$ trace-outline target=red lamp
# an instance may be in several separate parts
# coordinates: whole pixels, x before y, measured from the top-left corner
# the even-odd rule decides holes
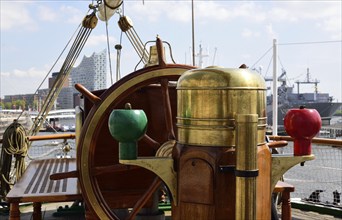
[[[311,141],[314,136],[319,132],[322,124],[320,116],[316,109],[307,109],[303,106],[299,106],[301,107],[297,109],[290,109],[285,116],[284,121],[284,126],[287,133],[289,135],[294,139],[294,156],[311,155]]]

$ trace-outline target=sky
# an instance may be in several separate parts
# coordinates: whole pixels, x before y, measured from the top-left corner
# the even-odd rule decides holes
[[[244,63],[251,68],[256,68],[263,76],[272,77],[272,53],[273,39],[277,41],[278,65],[277,74],[281,74],[282,69],[286,70],[289,85],[295,85],[295,80],[305,80],[308,67],[312,80],[319,79],[318,92],[330,93],[337,101],[342,101],[342,14],[341,0],[307,1],[246,1],[220,0],[214,1],[194,0],[194,34],[196,55],[201,44],[205,56],[203,66],[217,65],[235,69]],[[0,97],[7,95],[34,93],[54,64],[88,11],[89,4],[96,1],[84,0],[0,0],[1,25],[0,30],[1,50]],[[171,44],[173,56],[177,63],[192,64],[192,17],[190,0],[171,1],[167,0],[125,0],[120,13],[129,17],[133,22],[135,31],[143,42],[152,41],[158,36]],[[119,14],[114,14],[107,24],[100,20],[90,36],[76,63],[77,66],[84,56],[90,57],[94,52],[99,52],[109,48],[111,61],[108,67],[108,87],[111,83],[110,71],[114,80],[117,60],[115,45],[122,44],[120,71],[122,76],[132,73],[140,60],[125,34],[121,32],[117,24]],[[306,85],[300,88],[304,92],[314,92],[314,85]],[[59,71],[64,59],[60,59],[51,72]],[[41,88],[47,88],[46,81]]]

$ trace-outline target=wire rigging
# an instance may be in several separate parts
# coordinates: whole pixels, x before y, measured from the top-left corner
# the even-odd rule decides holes
[[[108,56],[109,62],[110,76],[111,82],[111,86],[113,83],[113,77],[112,70],[111,59],[110,46],[109,39],[108,24],[107,14],[106,10],[107,10],[106,8],[108,7],[104,7],[105,13],[105,18],[106,22],[105,20],[106,31],[107,47]]]
[[[257,60],[251,67],[251,68],[255,68],[254,67],[260,60],[264,58],[267,54],[273,47],[271,47]]]
[[[284,67],[281,60],[279,54],[278,56],[278,60],[282,68],[283,70],[284,68]]]
[[[268,73],[270,67],[273,59],[273,57],[271,57],[268,64],[266,71],[265,75],[264,73],[264,79]]]
[[[64,53],[67,48],[70,44],[72,40],[75,36],[77,32],[81,26],[81,24],[79,24],[79,25],[74,32],[71,37],[68,41],[66,45],[63,49],[62,51],[59,55],[56,60],[53,64],[51,68],[50,68],[48,72],[43,79],[34,93],[33,96],[35,96],[41,88],[43,84],[50,74],[60,59],[61,57]],[[18,121],[22,115],[24,111],[24,108],[23,110],[19,115],[17,118]]]
[[[46,118],[48,113],[51,109],[61,90],[63,86],[62,86],[67,79],[70,73],[73,66],[76,61],[88,38],[90,34],[95,27],[97,23],[97,19],[94,12],[91,14],[86,16],[82,22],[82,26],[79,31],[69,52],[54,82],[52,87],[49,92],[42,107],[31,128],[28,134],[30,136],[35,135],[39,130]]]
[[[342,41],[342,40],[333,40],[331,41],[314,41],[308,42],[310,41],[304,42],[297,42],[281,43],[277,43],[278,46],[282,46],[299,45],[316,44],[320,44],[337,43],[341,43]],[[271,47],[254,63],[251,67],[252,69],[256,67],[255,66],[260,60],[264,58],[273,47]]]
[[[279,43],[277,44],[281,46],[294,45],[298,45],[313,44],[319,44],[334,43],[341,43],[342,41],[342,40],[337,40],[333,41],[320,41],[304,42],[297,42],[283,43]]]

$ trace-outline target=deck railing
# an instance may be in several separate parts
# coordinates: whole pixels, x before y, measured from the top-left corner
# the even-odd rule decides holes
[[[291,193],[291,198],[300,198],[300,200],[304,202],[340,208],[342,209],[341,199],[342,183],[342,139],[314,138],[312,142],[312,154],[314,154],[316,158],[314,160],[305,162],[304,166],[297,165],[284,174],[284,180],[288,183],[295,186],[295,192]],[[288,141],[288,146],[282,149],[280,153],[293,153],[293,145],[292,138],[287,136],[270,136],[270,140],[284,140]]]
[[[297,165],[289,170],[284,176],[284,180],[294,186],[296,191],[291,194],[291,198],[299,198],[303,201],[340,208],[342,208],[341,201],[340,202],[342,187],[342,140],[338,139],[318,138],[314,138],[313,141],[312,152],[316,157],[314,160],[305,162],[304,166]],[[57,156],[64,157],[66,156],[75,157],[76,155],[75,134],[63,134],[43,135],[28,137],[29,140],[34,142],[33,146],[30,148],[28,161],[35,159],[52,158]],[[293,153],[293,139],[288,136],[269,136],[270,140],[276,141],[283,140],[288,141],[288,146],[281,149],[280,153]],[[62,149],[67,143],[72,147],[69,149]]]

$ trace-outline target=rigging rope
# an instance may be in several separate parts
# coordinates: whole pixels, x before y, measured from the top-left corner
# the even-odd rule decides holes
[[[0,170],[1,176],[0,181],[1,185],[0,190],[0,196],[4,199],[10,189],[11,180],[10,179],[10,175],[12,164],[12,157],[16,158],[15,159],[15,163],[14,167],[15,171],[15,176],[17,180],[21,177],[25,170],[25,156],[27,155],[28,145],[28,141],[26,138],[26,130],[16,119],[12,124],[8,126],[3,135],[3,140],[1,152],[1,159]]]
[[[67,79],[75,62],[84,46],[90,34],[95,27],[97,23],[97,19],[94,13],[86,16],[82,22],[82,26],[79,31],[72,46],[71,47],[69,52],[58,74],[50,91],[46,98],[41,110],[36,118],[32,127],[29,132],[29,136],[32,136],[36,134],[45,120],[49,111],[50,111],[62,88],[64,83]]]
[[[116,67],[116,81],[117,81],[121,78],[120,69],[121,54],[121,50],[122,48],[121,44],[117,44],[116,46],[115,44],[115,48],[117,51]]]
[[[113,75],[112,70],[110,50],[109,36],[108,29],[108,21],[106,18],[106,35],[107,47],[108,53],[109,65],[110,73],[111,85],[113,85]],[[105,9],[106,11],[106,6]]]
[[[143,63],[146,64],[148,61],[149,56],[149,52],[144,47],[143,43],[139,37],[133,26],[133,24],[131,20],[126,16],[121,16],[119,20],[118,24],[120,28],[126,35],[132,45],[134,49],[137,53]]]
[[[121,77],[120,66],[121,60],[121,56],[122,42],[122,38],[123,32],[121,29],[120,36],[119,44],[116,44],[115,47],[116,51],[117,49],[116,65],[116,81],[118,81]],[[124,4],[123,5],[124,7]]]
[[[82,22],[82,26],[79,31],[71,48],[58,74],[50,91],[46,98],[43,106],[35,120],[27,135],[24,127],[15,120],[6,130],[3,136],[3,142],[1,150],[0,173],[0,195],[3,199],[10,190],[10,184],[21,177],[21,176],[25,170],[25,158],[30,147],[31,143],[26,138],[26,136],[32,136],[36,134],[46,119],[47,115],[51,109],[71,71],[71,70],[87,40],[90,34],[97,24],[97,18],[94,11],[92,14],[86,16]],[[12,155],[16,159],[14,167],[15,171],[15,179],[11,179],[10,176],[12,165]]]
[[[53,69],[56,65],[67,48],[71,42],[71,41],[74,37],[77,31],[81,26],[81,24],[79,24],[79,25],[71,37],[62,51],[59,55],[54,63],[47,73],[42,81],[39,85],[36,90],[33,94],[35,95],[39,93],[38,92],[41,88],[43,84],[48,77],[52,71]],[[18,117],[17,120],[19,120],[19,119],[22,115],[24,111],[24,109]]]
[[[104,7],[105,24],[106,29],[106,33],[107,49],[109,62],[110,76],[111,82],[111,86],[113,83],[113,77],[112,70],[111,61],[110,50],[109,41],[108,24],[107,11],[107,7]],[[106,4],[105,1],[101,4]]]
[[[270,47],[257,61],[250,67],[251,69],[254,68],[254,67],[261,59],[267,55],[267,53],[274,47]]]
[[[119,44],[115,45],[115,49],[117,50],[116,65],[116,81],[117,81],[121,78],[120,65],[121,61],[121,57],[122,41],[123,32],[120,28],[121,32],[120,33]],[[125,12],[124,13],[124,8],[125,2],[123,2],[122,5],[122,15],[119,16],[124,16]],[[120,15],[120,12],[119,13]]]

